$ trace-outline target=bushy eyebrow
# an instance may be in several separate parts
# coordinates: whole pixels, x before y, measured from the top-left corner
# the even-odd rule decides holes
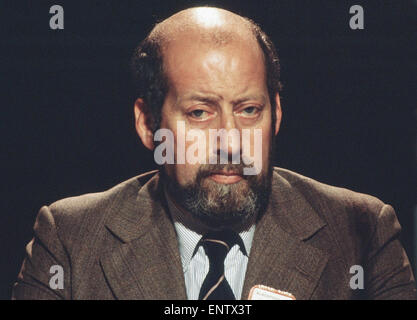
[[[259,101],[263,104],[266,104],[267,99],[266,98],[264,95],[247,95],[249,96],[244,96],[235,100],[232,101],[232,104],[235,105],[241,104],[241,103],[252,100],[253,101]]]
[[[224,98],[219,95],[211,94],[207,94],[193,93],[183,97],[180,101],[198,101],[211,104],[219,104],[219,102]],[[259,95],[251,95],[243,96],[232,101],[232,105],[237,105],[246,101],[254,100],[255,101],[259,101],[263,104],[266,104],[267,99],[266,98],[263,94]]]
[[[223,99],[221,96],[212,94],[204,94],[196,93],[186,94],[183,98],[178,99],[181,101],[198,101],[213,104],[217,104]]]

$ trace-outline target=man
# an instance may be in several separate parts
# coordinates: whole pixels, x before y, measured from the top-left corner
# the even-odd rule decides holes
[[[373,197],[326,185],[287,170],[272,167],[271,159],[275,137],[279,131],[282,114],[280,102],[279,63],[273,46],[268,38],[253,22],[227,11],[215,8],[193,8],[177,13],[156,26],[135,52],[132,62],[138,93],[134,108],[136,130],[144,145],[153,152],[161,169],[132,178],[105,192],[65,199],[41,208],[34,227],[35,237],[27,246],[27,255],[13,291],[14,299],[240,299],[269,297],[275,299],[416,299],[415,283],[408,259],[398,239],[400,228],[392,207]],[[222,133],[213,138],[211,129],[229,134],[222,143]]]

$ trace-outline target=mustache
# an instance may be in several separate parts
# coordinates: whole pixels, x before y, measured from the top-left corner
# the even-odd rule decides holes
[[[199,179],[202,179],[208,177],[213,174],[223,172],[230,172],[234,174],[239,175],[245,178],[244,172],[244,168],[249,168],[249,166],[242,163],[238,164],[234,164],[228,163],[230,164],[205,164],[200,166],[197,175]]]

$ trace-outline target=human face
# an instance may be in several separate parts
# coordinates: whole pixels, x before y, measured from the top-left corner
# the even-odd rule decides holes
[[[192,37],[185,37],[170,43],[164,51],[164,68],[170,85],[162,110],[161,128],[169,129],[174,135],[174,143],[178,144],[179,134],[177,125],[181,120],[185,125],[185,135],[193,128],[205,133],[207,164],[191,164],[186,161],[184,164],[166,164],[164,168],[170,187],[168,189],[180,205],[212,227],[238,223],[255,214],[262,206],[269,189],[271,172],[270,157],[272,126],[271,113],[278,110],[272,110],[269,98],[262,52],[253,38],[249,41],[234,41],[226,45],[216,46],[201,42]],[[212,150],[208,140],[210,129],[238,130],[243,140],[242,130],[246,128],[250,132],[248,144],[252,154],[255,149],[255,129],[261,132],[261,170],[256,176],[244,176],[243,167],[248,167],[240,157],[240,164],[209,164],[209,157],[223,149],[231,157],[234,150],[241,150],[241,139],[238,148],[234,145],[237,141],[229,140],[227,146],[218,144],[217,150]],[[194,141],[185,141],[186,151]],[[175,159],[178,159],[177,146],[174,147]]]

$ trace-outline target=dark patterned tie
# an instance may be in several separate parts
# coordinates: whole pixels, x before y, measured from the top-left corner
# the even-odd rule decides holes
[[[224,275],[224,261],[228,252],[235,244],[239,245],[244,255],[246,255],[245,247],[242,240],[238,234],[230,230],[225,230],[221,231],[217,231],[211,232],[205,235],[196,246],[195,253],[200,245],[202,245],[209,260],[209,271],[201,287],[199,295],[199,300],[236,300],[232,290]]]

